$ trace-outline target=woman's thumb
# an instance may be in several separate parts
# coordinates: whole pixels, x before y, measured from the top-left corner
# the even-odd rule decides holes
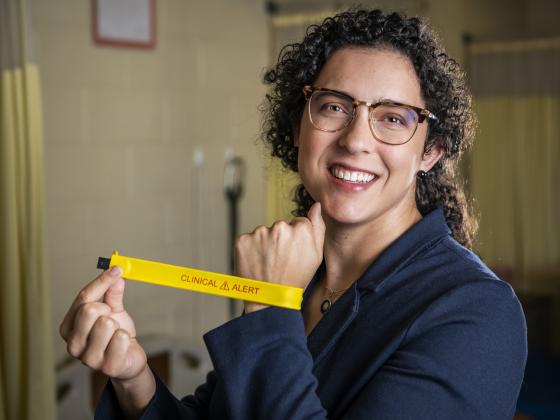
[[[113,312],[120,312],[124,311],[123,299],[124,295],[125,285],[125,280],[120,277],[123,270],[116,266],[112,268],[110,275],[114,276],[119,278],[106,290],[103,301],[110,307]]]
[[[322,247],[324,239],[325,231],[325,224],[321,214],[321,205],[319,202],[315,202],[310,208],[308,213],[308,217],[312,224],[315,237],[318,243]]]

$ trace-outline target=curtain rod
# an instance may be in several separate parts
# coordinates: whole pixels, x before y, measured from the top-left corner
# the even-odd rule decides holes
[[[469,44],[469,51],[474,54],[496,53],[519,52],[544,50],[560,48],[560,37],[551,37],[549,38],[538,38],[522,40],[491,42],[483,41],[479,42],[473,41]]]

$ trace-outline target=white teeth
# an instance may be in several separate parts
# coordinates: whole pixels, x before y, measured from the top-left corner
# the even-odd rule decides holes
[[[349,171],[337,166],[332,168],[331,169],[331,173],[337,178],[350,182],[366,183],[371,181],[376,177],[373,175],[368,173],[357,171]]]

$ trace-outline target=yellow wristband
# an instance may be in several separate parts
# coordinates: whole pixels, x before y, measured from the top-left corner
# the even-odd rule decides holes
[[[248,301],[291,309],[300,310],[303,297],[303,288],[282,285],[217,273],[134,258],[122,256],[115,251],[110,259],[99,257],[97,268],[106,269],[117,265],[123,269],[123,277],[127,279],[141,281],[160,285]]]

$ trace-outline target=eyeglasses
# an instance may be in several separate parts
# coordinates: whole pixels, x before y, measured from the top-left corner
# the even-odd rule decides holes
[[[305,86],[303,90],[305,97],[308,102],[308,109],[310,121],[315,128],[327,132],[338,132],[351,124],[357,114],[356,110],[358,106],[363,105],[367,106],[369,111],[369,125],[374,138],[380,142],[392,145],[399,145],[407,143],[414,135],[419,123],[423,123],[426,119],[436,121],[437,117],[428,110],[410,105],[389,101],[383,101],[376,103],[355,99],[344,93],[328,89],[310,86]]]

